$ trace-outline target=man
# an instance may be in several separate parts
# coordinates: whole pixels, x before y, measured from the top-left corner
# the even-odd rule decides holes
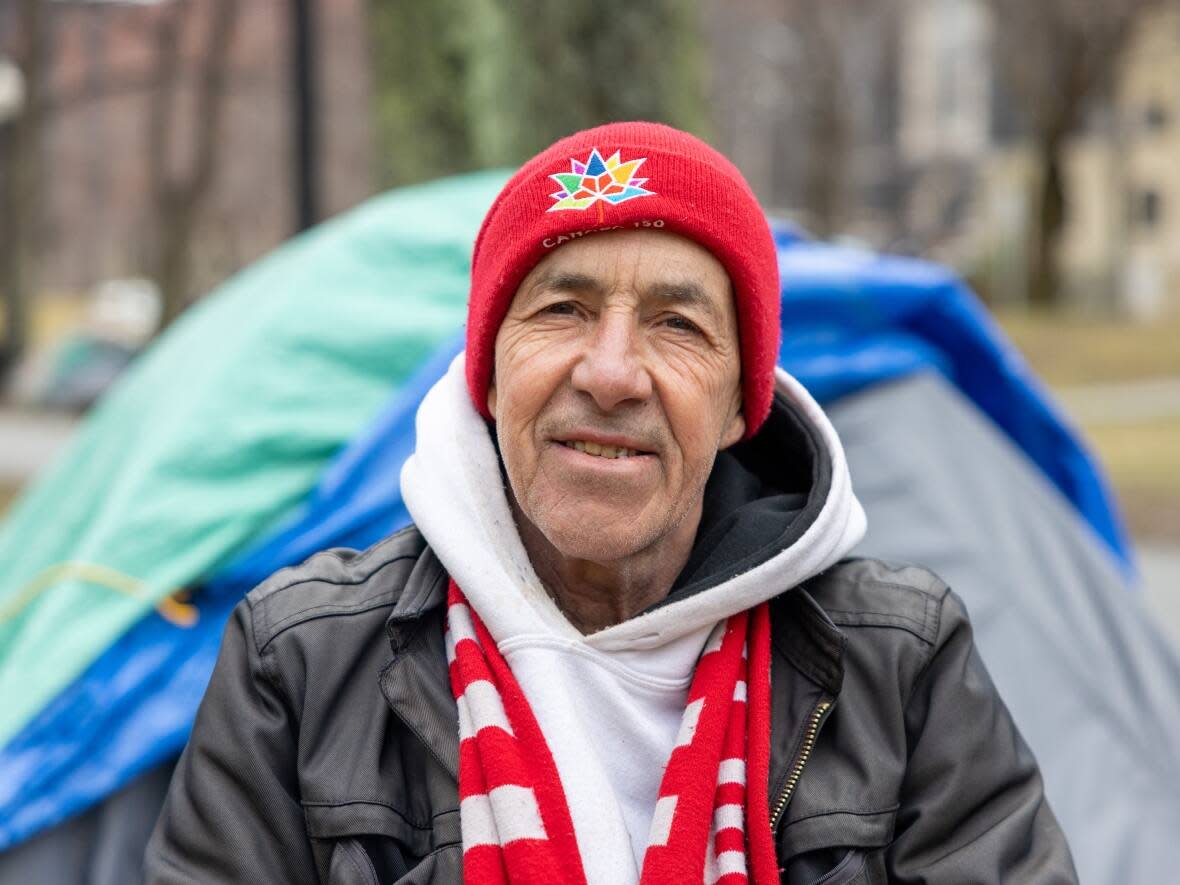
[[[962,605],[935,577],[919,569],[842,559],[865,530],[838,439],[819,407],[795,381],[777,369],[779,286],[774,245],[760,208],[735,167],[692,136],[655,124],[607,125],[563,139],[525,165],[508,183],[486,217],[474,251],[467,348],[419,410],[417,450],[402,474],[403,496],[416,524],[364,553],[332,551],[270,578],[239,606],[147,854],[151,882],[743,882],[1074,882],[1073,867],[1032,758],[982,667]]]

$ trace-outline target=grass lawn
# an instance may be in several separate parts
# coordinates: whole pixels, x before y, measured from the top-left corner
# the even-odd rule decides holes
[[[1000,310],[996,315],[1001,325],[1041,377],[1054,386],[1077,385],[1126,381],[1165,376],[1180,376],[1180,316],[1151,323],[1122,322],[1085,317],[1060,316]]]
[[[1039,375],[1057,390],[1093,384],[1126,383],[1161,377],[1180,377],[1180,317],[1151,324],[1140,324],[1000,311],[996,317]],[[1138,540],[1180,544],[1180,410],[1176,415],[1132,423],[1106,422],[1096,418],[1082,426],[1083,433],[1108,471],[1133,536]]]
[[[1116,490],[1131,532],[1137,539],[1180,544],[1180,416],[1170,419],[1124,425],[1098,425],[1083,429],[1106,467]]]

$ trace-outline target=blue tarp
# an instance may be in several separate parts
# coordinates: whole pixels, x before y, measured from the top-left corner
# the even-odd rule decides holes
[[[380,416],[329,465],[295,517],[211,579],[193,598],[200,616],[194,627],[176,627],[153,613],[122,637],[0,752],[0,852],[89,806],[152,765],[180,752],[214,662],[225,619],[242,593],[274,571],[332,545],[364,548],[409,521],[397,483],[400,469],[414,445],[413,418],[419,401],[460,349],[463,336],[457,336],[436,351],[394,395]],[[884,381],[932,368],[952,382],[980,411],[989,416],[1068,499],[1129,575],[1131,550],[1099,468],[1018,355],[956,275],[934,264],[810,242],[784,226],[776,230],[784,282],[781,363],[825,404]]]
[[[779,363],[802,381],[823,404],[869,385],[928,367],[941,373],[1002,429],[1068,499],[1115,555],[1129,578],[1134,572],[1129,540],[1102,471],[1028,365],[975,296],[953,272],[933,263],[804,241],[788,228],[777,230],[783,287],[783,342]]]

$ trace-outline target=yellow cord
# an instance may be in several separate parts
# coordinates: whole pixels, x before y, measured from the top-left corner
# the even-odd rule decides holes
[[[84,581],[138,599],[145,598],[144,582],[105,566],[91,563],[67,561],[48,567],[26,584],[24,588],[5,604],[0,605],[0,623],[13,619],[19,614],[42,593],[59,582],[72,579]],[[156,604],[155,609],[164,619],[179,627],[190,627],[196,624],[199,618],[199,610],[184,600],[188,598],[186,591],[177,591]]]

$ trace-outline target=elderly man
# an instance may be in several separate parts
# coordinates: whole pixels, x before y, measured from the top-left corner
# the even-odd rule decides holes
[[[158,882],[513,883],[1067,883],[1076,876],[1035,765],[974,650],[963,606],[935,577],[917,568],[843,559],[865,530],[839,441],[820,408],[794,380],[777,368],[779,284],[774,246],[761,209],[729,161],[689,135],[653,123],[607,125],[563,139],[525,165],[507,184],[486,217],[474,251],[467,348],[419,409],[417,450],[402,474],[403,495],[416,524],[361,554],[333,550],[269,579],[238,607],[148,853],[149,880]]]

